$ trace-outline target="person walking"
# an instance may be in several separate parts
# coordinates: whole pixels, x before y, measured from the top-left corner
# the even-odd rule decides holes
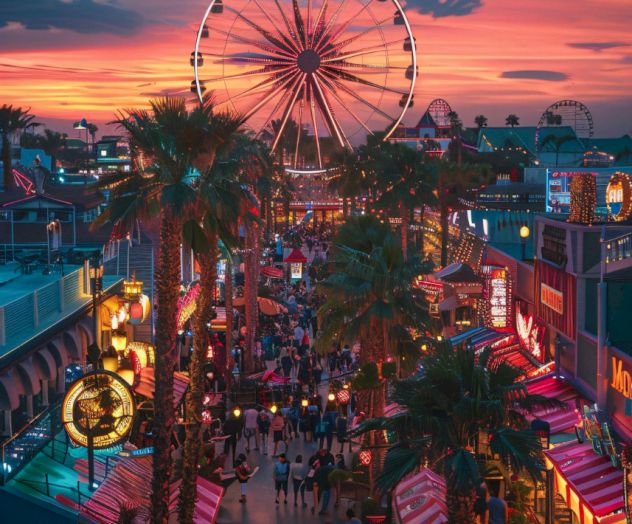
[[[298,493],[300,492],[302,503],[302,507],[306,507],[305,498],[305,490],[306,488],[305,481],[310,468],[308,464],[303,462],[303,457],[299,454],[296,458],[294,463],[291,464],[290,471],[290,476],[293,485],[294,501],[294,506],[297,506]]]
[[[255,442],[255,450],[258,450],[258,441],[257,434],[258,428],[257,421],[259,413],[254,407],[250,407],[244,411],[244,429],[243,434],[246,441],[246,452],[250,452],[250,441],[254,436]]]
[[[268,437],[270,430],[270,419],[268,413],[264,410],[259,412],[257,420],[257,425],[259,434],[260,442],[260,446],[262,450],[263,455],[267,455],[268,445]]]
[[[273,469],[273,478],[275,482],[276,498],[274,503],[279,504],[279,495],[282,490],[284,493],[284,504],[287,504],[288,482],[290,467],[289,463],[287,462],[285,454],[281,453],[278,457],[278,459],[275,463]]]
[[[314,482],[318,489],[318,497],[320,501],[320,510],[318,514],[322,516],[327,514],[327,512],[331,495],[331,484],[329,480],[329,474],[334,470],[334,466],[330,464],[322,465],[315,471]]]
[[[238,457],[234,467],[235,475],[239,482],[240,486],[241,496],[239,500],[240,503],[246,503],[247,488],[247,484],[249,479],[250,479],[251,469],[244,454],[240,454]]]
[[[285,442],[285,451],[287,451],[287,442],[285,436],[285,427],[286,425],[285,420],[281,412],[277,411],[275,414],[270,427],[273,435],[274,448],[273,451],[273,457],[277,456],[279,442]]]
[[[494,490],[490,489],[491,496],[489,498],[487,502],[487,510],[488,508],[486,524],[508,524],[508,507],[505,501],[499,498],[498,487]]]
[[[243,421],[241,417],[237,417],[231,414],[224,424],[223,429],[224,435],[227,437],[224,443],[224,454],[228,455],[232,449],[232,457],[233,463],[235,462],[236,446],[242,432],[243,426]]]
[[[351,508],[350,508],[346,511],[346,515],[347,519],[345,523],[346,524],[361,524],[361,521],[355,515],[355,511]]]

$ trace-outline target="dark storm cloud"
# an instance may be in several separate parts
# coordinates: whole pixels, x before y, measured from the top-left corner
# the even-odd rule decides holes
[[[555,71],[537,70],[517,70],[515,71],[508,71],[502,72],[500,76],[502,78],[517,79],[525,79],[549,81],[553,81],[555,82],[567,80],[570,77],[564,73]]]
[[[0,28],[4,27],[11,23],[18,23],[30,30],[63,29],[84,34],[102,33],[123,34],[131,34],[143,24],[143,18],[138,12],[110,3],[100,3],[90,0],[1,0],[0,5]]]
[[[406,7],[417,11],[423,14],[429,14],[436,18],[454,16],[465,16],[470,14],[483,5],[483,0],[407,0]]]
[[[621,42],[612,41],[610,42],[587,42],[567,43],[566,45],[571,48],[591,50],[591,51],[598,52],[609,49],[621,47],[628,47],[629,44]]]

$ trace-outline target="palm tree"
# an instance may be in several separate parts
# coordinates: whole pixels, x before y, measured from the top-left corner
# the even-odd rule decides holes
[[[490,365],[489,352],[484,352],[477,357],[474,351],[454,348],[448,343],[438,343],[436,348],[421,360],[425,375],[396,382],[393,386],[391,400],[401,405],[405,411],[392,417],[369,420],[359,429],[359,433],[378,430],[389,432],[393,437],[384,462],[384,467],[377,483],[382,492],[388,492],[404,477],[424,464],[442,473],[447,482],[448,523],[453,524],[468,524],[474,521],[474,507],[477,487],[487,472],[497,470],[506,476],[509,468],[515,471],[525,471],[535,479],[540,479],[543,466],[539,436],[529,430],[525,414],[535,409],[561,405],[558,401],[528,394],[524,384],[517,381],[524,371],[503,362]]]
[[[9,191],[13,184],[11,149],[11,140],[14,135],[30,126],[40,125],[34,122],[35,115],[30,114],[30,107],[24,110],[20,107],[14,107],[11,105],[3,104],[0,108],[0,130],[2,149],[1,157],[3,165],[3,183],[4,191]]]
[[[92,143],[94,144],[96,140],[96,134],[98,130],[98,126],[92,123],[88,123],[87,126],[88,133],[89,133],[92,139]]]
[[[367,179],[363,164],[357,151],[346,148],[336,152],[333,159],[333,163],[338,166],[337,172],[330,180],[328,184],[328,189],[336,193],[339,197],[343,199],[343,216],[346,217],[350,214],[349,204],[353,202],[355,198],[359,196],[367,190],[366,183]]]
[[[452,151],[452,157],[460,166],[462,159],[462,140],[463,124],[457,112],[452,111],[447,114],[450,122],[450,131],[452,139],[450,144]]]
[[[52,173],[56,173],[56,159],[60,151],[65,147],[67,136],[67,134],[53,131],[46,129],[44,131],[44,136],[40,136],[39,144],[45,152],[47,154],[51,157],[51,161]]]
[[[571,142],[576,140],[576,136],[571,134],[561,135],[563,136],[558,136],[554,134],[548,134],[542,141],[540,145],[541,152],[542,151],[549,145],[554,149],[556,155],[555,160],[555,166],[557,167],[559,164],[559,155],[564,144]]]
[[[184,224],[184,239],[194,251],[200,267],[200,292],[192,324],[194,348],[189,365],[190,382],[186,398],[187,423],[183,459],[182,481],[179,502],[179,522],[188,524],[193,522],[197,487],[197,472],[201,446],[202,402],[204,387],[204,364],[206,360],[207,350],[210,343],[207,324],[212,317],[217,276],[217,263],[220,239],[224,244],[234,245],[235,228],[242,190],[235,177],[225,173],[222,169],[210,167],[201,174],[197,187],[199,194],[194,217]],[[223,134],[227,140],[241,124],[241,119],[223,119]],[[218,135],[219,130],[216,125],[213,134]]]
[[[361,365],[384,362],[410,347],[413,338],[407,328],[423,329],[429,322],[427,304],[421,292],[412,286],[413,280],[421,274],[428,273],[430,268],[417,257],[404,258],[398,238],[391,231],[389,226],[379,221],[376,217],[367,215],[348,218],[341,227],[335,241],[332,273],[319,285],[327,300],[317,313],[322,329],[317,343],[322,350],[332,341],[360,342],[362,347],[360,357]],[[384,391],[381,385],[373,396],[373,400],[360,408],[371,416],[382,412],[384,405]]]
[[[448,258],[449,230],[448,217],[450,212],[461,206],[460,197],[464,196],[468,188],[487,182],[493,173],[486,166],[471,164],[459,164],[437,158],[434,162],[432,169],[437,169],[439,184],[438,190],[439,196],[441,236],[441,257],[440,262],[442,267],[447,266]]]
[[[506,118],[506,124],[507,126],[511,126],[512,128],[520,125],[519,118],[517,115],[513,114],[509,114]]]
[[[481,129],[479,128],[487,127],[488,123],[488,118],[481,114],[475,117],[474,121],[478,128]]]
[[[155,343],[154,452],[151,503],[151,522],[162,524],[168,521],[169,481],[172,469],[171,450],[171,435],[175,417],[173,402],[173,374],[176,363],[175,345],[177,304],[180,286],[180,248],[183,220],[197,201],[197,193],[192,186],[196,176],[194,165],[209,152],[208,127],[212,112],[208,104],[187,111],[186,99],[179,97],[166,97],[150,101],[150,110],[127,110],[119,113],[116,123],[128,133],[132,150],[137,154],[142,154],[143,160],[138,170],[113,176],[103,180],[103,184],[114,184],[109,207],[95,223],[95,227],[105,222],[130,224],[139,218],[159,216],[160,248],[155,275],[157,311]]]

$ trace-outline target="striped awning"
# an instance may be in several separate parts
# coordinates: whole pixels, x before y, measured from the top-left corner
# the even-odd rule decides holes
[[[420,472],[404,479],[396,486],[393,496],[395,513],[399,524],[441,524],[447,522],[446,491],[446,486],[444,478],[424,467]]]
[[[193,520],[194,524],[215,524],[219,512],[220,503],[224,493],[224,488],[210,481],[198,476],[197,483],[197,500]],[[170,495],[169,510],[171,514],[177,513],[178,498],[180,491],[181,479],[170,486]]]
[[[539,395],[560,400],[567,404],[566,409],[562,408],[555,408],[547,410],[539,410],[526,416],[528,420],[538,419],[543,420],[549,423],[551,434],[567,431],[574,427],[579,421],[579,417],[578,412],[575,406],[575,401],[579,396],[576,390],[565,381],[554,376],[548,376],[538,380],[527,384],[527,390],[530,395]]]
[[[469,339],[476,335],[488,330],[483,327],[476,327],[461,333],[450,338],[450,342],[452,345],[456,345]]]
[[[597,454],[593,449],[591,444],[573,441],[545,451],[545,455],[554,468],[556,479],[556,488],[567,504],[580,518],[583,523],[590,524],[605,522],[600,519],[623,510],[624,506],[623,491],[623,472],[615,468],[607,457]],[[625,522],[625,513],[620,513],[621,520],[607,518],[607,522]]]
[[[146,368],[141,369],[139,384],[134,389],[135,392],[149,399],[154,399],[155,383],[154,368],[146,367]],[[189,378],[185,375],[178,372],[174,372],[174,406],[177,407],[179,405],[183,398],[189,383]]]
[[[279,279],[284,279],[284,273],[283,269],[271,266],[267,266],[260,269],[261,274],[266,277],[270,278]]]
[[[149,514],[149,505],[151,490],[152,466],[153,457],[148,455],[143,457],[124,459],[120,460],[91,497],[80,509],[81,514],[100,524],[117,524],[120,520],[120,506],[126,506],[139,509],[139,519],[147,518]],[[224,490],[223,488],[199,476],[197,482],[198,487],[194,523],[199,524],[214,524],[216,520]],[[175,512],[178,498],[181,480],[170,486],[170,512]]]

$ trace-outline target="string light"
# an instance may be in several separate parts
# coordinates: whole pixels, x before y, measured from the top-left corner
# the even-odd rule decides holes
[[[568,222],[589,225],[593,224],[595,220],[595,213],[597,198],[595,177],[590,173],[577,173],[572,177],[570,188],[570,214]]]

